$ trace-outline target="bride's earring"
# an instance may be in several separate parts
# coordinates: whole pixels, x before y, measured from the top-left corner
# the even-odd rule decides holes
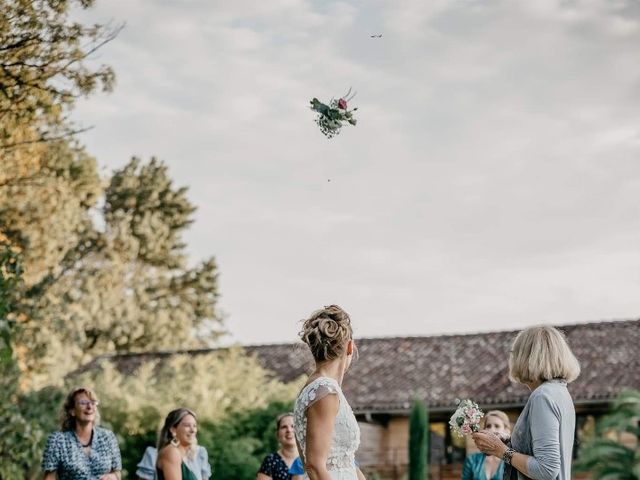
[[[173,446],[178,447],[179,447],[180,443],[177,438],[177,437],[174,436],[171,440],[170,442]]]

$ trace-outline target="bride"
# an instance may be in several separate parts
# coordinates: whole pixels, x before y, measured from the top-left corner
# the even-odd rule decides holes
[[[354,455],[360,443],[360,431],[354,415],[341,389],[343,377],[351,362],[355,347],[349,315],[337,305],[331,305],[315,312],[305,321],[300,336],[308,346],[315,360],[315,369],[297,398],[294,407],[294,429],[299,451],[308,480],[365,480],[364,476],[355,463]]]

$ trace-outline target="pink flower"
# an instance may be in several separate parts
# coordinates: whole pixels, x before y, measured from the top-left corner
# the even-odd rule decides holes
[[[345,99],[341,98],[338,102],[338,108],[346,110],[347,108],[347,102]]]

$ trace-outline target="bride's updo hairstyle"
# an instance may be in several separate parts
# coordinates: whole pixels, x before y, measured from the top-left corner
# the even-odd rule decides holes
[[[303,342],[307,344],[316,362],[321,362],[335,359],[340,357],[344,352],[348,341],[352,339],[353,334],[349,315],[337,305],[331,305],[313,312],[309,318],[305,320],[300,335]]]

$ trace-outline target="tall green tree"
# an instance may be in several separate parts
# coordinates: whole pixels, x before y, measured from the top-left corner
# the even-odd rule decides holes
[[[51,386],[61,385],[67,373],[97,355],[113,352],[183,348],[210,345],[223,330],[217,310],[217,266],[212,258],[193,266],[188,265],[181,235],[192,220],[194,206],[188,201],[185,188],[175,188],[162,162],[133,160],[108,178],[100,178],[96,161],[72,139],[78,128],[69,121],[69,114],[80,97],[112,88],[115,76],[109,67],[92,68],[87,61],[92,53],[116,36],[120,27],[81,24],[72,20],[72,8],[89,8],[94,0],[0,0],[0,478],[31,478],[36,474],[45,434],[55,428],[55,414],[64,392]],[[221,362],[224,368],[185,360],[173,370],[157,367],[163,378],[173,379],[164,391],[161,382],[149,392],[148,385],[115,398],[102,394],[114,410],[104,412],[126,430],[152,417],[157,419],[166,405],[199,398],[198,409],[213,421],[234,408],[248,408],[277,397],[281,386],[272,384],[266,374],[240,356],[232,364]],[[235,383],[222,381],[223,374],[234,370],[240,364],[243,377]],[[96,386],[110,384],[102,371],[93,381]],[[126,408],[139,401],[143,391],[148,402],[139,409]],[[127,379],[117,378],[122,386],[135,387]],[[246,388],[245,379],[255,380],[253,390]],[[215,407],[208,406],[212,390],[215,394]]]
[[[426,480],[428,473],[428,466],[427,462],[429,429],[427,408],[424,402],[416,398],[413,403],[409,421],[409,480]]]
[[[14,323],[12,316],[16,300],[17,284],[21,281],[22,269],[19,255],[17,249],[8,245],[6,237],[0,234],[0,365],[11,365],[13,360],[12,335]]]
[[[186,189],[173,186],[165,165],[154,159],[145,164],[135,158],[110,178],[103,192],[104,206],[92,215],[88,204],[81,225],[82,229],[55,271],[43,277],[27,291],[24,304],[26,321],[20,333],[20,341],[31,346],[23,361],[33,388],[61,378],[69,371],[99,354],[151,350],[170,350],[211,346],[223,331],[222,322],[215,308],[218,296],[217,267],[213,257],[191,267],[187,265],[185,247],[180,235],[191,222],[195,208],[186,197]]]
[[[0,232],[6,236],[9,243],[20,249],[24,270],[24,286],[28,289],[47,279],[61,275],[69,263],[66,257],[76,248],[85,244],[92,225],[92,209],[103,194],[104,186],[97,170],[97,162],[80,147],[73,146],[65,141],[57,141],[17,150],[13,153],[27,153],[9,168],[1,171],[6,183],[0,187]]]
[[[79,97],[88,95],[100,88],[108,90],[113,87],[114,75],[111,67],[103,66],[94,69],[87,66],[87,58],[98,49],[117,35],[119,28],[101,25],[86,25],[70,20],[71,7],[89,8],[94,0],[0,0],[0,126],[0,152],[33,143],[70,136],[75,130],[68,119],[68,114]]]
[[[275,449],[276,443],[274,420],[277,414],[290,410],[292,402],[305,378],[285,385],[273,378],[271,373],[262,368],[257,359],[249,356],[240,348],[230,348],[194,355],[184,354],[161,358],[144,363],[132,372],[120,372],[106,358],[91,370],[68,379],[69,383],[95,385],[101,402],[101,415],[120,439],[124,467],[131,473],[147,446],[154,445],[157,432],[168,411],[181,406],[190,408],[197,414],[199,425],[198,441],[207,448],[214,467],[214,478],[254,479],[261,458],[271,449]]]
[[[0,478],[9,478],[13,475],[19,475],[22,471],[29,454],[34,453],[32,444],[38,444],[37,440],[25,435],[21,435],[29,430],[29,422],[21,413],[15,405],[18,389],[19,372],[13,359],[12,336],[14,321],[12,317],[14,308],[16,285],[20,281],[21,271],[19,256],[15,249],[6,244],[6,238],[0,237],[0,407],[0,471]],[[12,443],[17,440],[20,448],[15,449]],[[27,452],[21,451],[26,447]]]
[[[13,335],[15,331],[15,311],[22,274],[21,261],[18,249],[8,245],[6,237],[0,236],[0,478],[5,479],[31,478],[37,474],[37,463],[33,459],[38,459],[44,442],[46,426],[51,426],[51,402],[60,401],[57,392],[49,390],[43,395],[23,395],[19,387],[20,373],[13,355]]]
[[[28,374],[20,378],[22,386],[34,388],[62,379],[64,373],[100,353],[150,349],[169,349],[209,345],[220,333],[221,323],[215,309],[217,294],[217,269],[213,258],[192,267],[187,266],[181,235],[192,219],[194,208],[186,197],[186,189],[173,187],[165,166],[154,159],[144,165],[136,158],[108,179],[99,178],[96,161],[72,141],[75,129],[67,117],[79,98],[101,89],[110,90],[115,82],[112,69],[106,66],[92,68],[87,60],[93,53],[116,36],[120,28],[107,25],[84,25],[72,20],[72,8],[89,8],[94,0],[0,0],[0,232],[7,240],[7,244],[20,250],[24,268],[23,280],[16,309],[15,352],[19,367]]]
[[[97,162],[82,149],[61,140],[20,148],[32,150],[37,161],[32,163],[23,162],[27,157],[16,157],[22,161],[13,165],[13,169],[5,173],[5,184],[0,187],[0,234],[4,236],[8,245],[20,251],[23,268],[22,282],[15,286],[17,298],[14,315],[15,329],[13,336],[16,358],[21,369],[40,369],[36,359],[48,353],[52,345],[59,344],[57,331],[51,332],[47,321],[39,321],[38,303],[57,278],[68,276],[74,250],[85,247],[93,229],[92,211],[103,191],[103,183],[97,172]],[[21,385],[26,387],[29,377],[21,377]],[[42,373],[45,378],[51,373],[43,369]]]
[[[581,472],[589,472],[594,480],[640,480],[640,391],[634,390],[626,390],[621,393],[614,402],[611,412],[599,421],[596,429],[597,437],[580,449],[578,460],[575,465],[575,470]]]
[[[9,238],[10,243],[22,249],[25,286],[30,286],[55,270],[70,248],[77,244],[77,233],[88,203],[94,202],[100,188],[94,160],[70,141],[75,128],[69,121],[69,114],[80,97],[89,95],[99,89],[110,90],[114,83],[114,73],[109,66],[89,67],[87,61],[91,54],[116,36],[120,28],[107,25],[84,25],[71,19],[73,7],[87,9],[93,4],[93,0],[0,0],[0,232]]]

